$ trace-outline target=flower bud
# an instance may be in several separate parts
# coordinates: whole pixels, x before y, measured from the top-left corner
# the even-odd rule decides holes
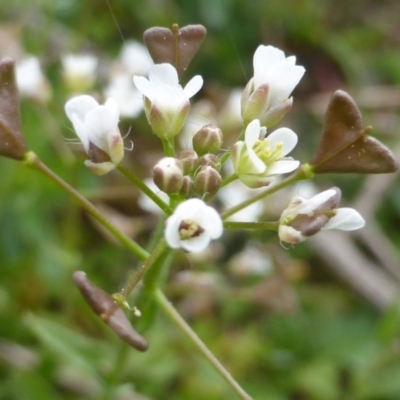
[[[222,182],[221,176],[217,170],[210,166],[203,166],[200,171],[196,176],[194,180],[194,188],[195,192],[202,196],[206,194],[210,194],[212,195],[218,192]]]
[[[166,193],[170,194],[177,193],[181,190],[183,182],[183,168],[182,163],[180,160],[170,157],[165,157],[156,164],[153,169],[153,176],[154,182],[160,190]]]
[[[193,140],[193,148],[199,155],[203,155],[207,153],[217,153],[221,148],[223,141],[223,137],[222,130],[214,124],[209,124],[204,126],[194,135]]]
[[[148,344],[145,338],[144,338],[135,331],[120,305],[113,297],[95,285],[87,279],[86,274],[82,271],[77,271],[73,273],[73,280],[84,298],[94,312],[123,340],[135,348],[140,351],[146,351],[148,347]]]
[[[194,171],[198,166],[199,162],[199,160],[198,156],[196,152],[192,150],[182,150],[178,155],[178,159],[182,162],[183,170],[183,172],[185,175],[190,173]]]
[[[208,153],[204,155],[199,159],[199,164],[202,166],[210,166],[215,169],[215,170],[220,171],[221,165],[220,159],[216,155]]]
[[[182,187],[179,193],[180,194],[186,198],[188,198],[192,196],[193,192],[193,180],[191,176],[187,175],[183,177],[183,182]]]
[[[21,127],[18,91],[15,78],[14,60],[7,58],[0,61],[0,155],[19,160],[23,159],[28,150],[27,146],[21,133]]]
[[[349,230],[359,229],[365,225],[365,221],[357,211],[350,208],[337,208],[339,204],[341,196],[341,191],[337,188],[333,188],[318,194],[308,200],[298,196],[292,199],[289,205],[283,212],[281,216],[278,233],[281,240],[288,243],[295,244],[299,243],[322,230],[334,229]]]

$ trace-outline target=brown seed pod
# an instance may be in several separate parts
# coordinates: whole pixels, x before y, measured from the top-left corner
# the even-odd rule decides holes
[[[119,304],[114,300],[112,296],[101,289],[88,280],[85,272],[81,271],[75,271],[72,276],[75,283],[84,298],[91,308],[116,334],[123,340],[139,351],[146,351],[148,348],[148,341],[136,332]]]
[[[20,107],[18,89],[16,84],[14,62],[11,58],[6,58],[0,61],[0,155],[19,160],[23,159],[28,150],[27,146],[21,133]]]

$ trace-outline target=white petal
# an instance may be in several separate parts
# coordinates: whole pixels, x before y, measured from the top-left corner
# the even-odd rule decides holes
[[[88,153],[89,149],[89,133],[86,128],[86,126],[83,120],[81,120],[77,114],[73,114],[71,120],[72,123],[75,131],[82,144],[84,148],[86,153]]]
[[[249,174],[259,174],[263,173],[266,169],[267,168],[265,164],[256,154],[253,149],[249,148],[247,150],[249,160],[251,164],[251,167],[246,166],[246,171],[244,171],[244,173]]]
[[[181,241],[181,245],[183,249],[189,252],[199,252],[205,249],[208,245],[210,241],[210,236],[206,230],[205,232],[204,232],[200,235],[190,239]]]
[[[279,160],[275,162],[268,168],[267,174],[268,172],[268,175],[276,175],[283,174],[294,171],[295,170],[299,167],[300,163],[299,161],[295,160]]]
[[[260,45],[257,49],[254,55],[253,61],[254,73],[254,88],[257,89],[261,84],[270,82],[270,78],[272,73],[279,65],[285,61],[285,57],[283,52],[279,49],[272,46],[266,46]]]
[[[177,114],[188,104],[188,100],[185,96],[182,87],[173,87],[162,84],[157,88],[157,92],[152,100],[153,104],[152,105],[158,108],[160,112]]]
[[[72,120],[72,115],[76,115],[82,120],[83,120],[88,111],[99,106],[98,102],[92,97],[88,95],[82,95],[71,98],[65,105],[65,111],[69,119]]]
[[[197,75],[191,79],[187,84],[184,89],[185,96],[189,99],[197,93],[201,88],[203,84],[203,78],[199,75]]]
[[[175,214],[179,216],[181,220],[184,219],[192,219],[194,215],[196,215],[199,211],[200,210],[206,206],[206,204],[202,200],[195,198],[194,198],[183,202],[178,205],[174,212],[174,216]]]
[[[271,75],[270,80],[271,85],[270,92],[272,106],[275,106],[281,103],[288,98],[304,74],[305,70],[303,66],[297,66],[288,64],[284,64],[275,69]]]
[[[322,229],[324,230],[331,229],[338,229],[346,231],[356,230],[361,228],[365,225],[365,221],[359,213],[355,210],[351,208],[341,208],[336,210],[337,214],[332,218],[328,222]]]
[[[151,69],[149,75],[149,79],[152,84],[156,86],[162,84],[166,84],[172,86],[179,86],[179,80],[178,75],[176,69],[172,65],[167,63],[162,64],[155,64]]]
[[[314,196],[310,199],[309,200],[305,200],[303,203],[298,206],[297,211],[298,214],[308,214],[316,209],[322,204],[326,202],[332,197],[336,195],[336,191],[333,189],[329,189]]]
[[[260,122],[258,119],[254,119],[256,120],[251,121],[246,128],[245,135],[245,142],[248,148],[252,148],[256,142],[259,138],[260,132]]]
[[[295,65],[296,61],[296,56],[290,56],[286,58],[286,63],[290,64]]]
[[[283,156],[284,156],[291,152],[298,142],[298,138],[295,132],[288,128],[279,128],[270,134],[267,138],[272,148],[275,148],[276,144],[281,143],[283,144]]]
[[[153,101],[154,93],[154,88],[153,86],[147,78],[139,76],[134,76],[133,79],[135,85],[139,92],[146,97],[151,101]]]
[[[182,221],[182,218],[174,213],[174,214],[169,217],[166,221],[165,231],[164,233],[167,244],[172,248],[177,249],[181,247],[181,240],[179,232],[180,225]]]
[[[223,231],[223,224],[220,216],[218,212],[213,208],[209,206],[205,206],[201,214],[202,219],[198,219],[200,212],[195,216],[196,220],[203,229],[208,232],[208,233],[212,239],[217,239],[222,235]]]
[[[109,143],[112,141],[108,138],[120,131],[117,129],[119,117],[119,111],[117,103],[114,100],[107,105],[99,106],[88,113],[85,119],[85,124],[89,137],[89,141],[110,155]]]

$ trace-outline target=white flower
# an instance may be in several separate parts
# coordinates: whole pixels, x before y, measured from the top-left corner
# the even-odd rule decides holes
[[[138,202],[141,208],[146,211],[152,213],[162,215],[164,213],[157,204],[141,191],[140,192]],[[169,195],[159,189],[151,178],[148,178],[143,181],[148,187],[152,191],[165,203],[169,205],[170,201]]]
[[[147,118],[155,134],[161,138],[170,138],[177,135],[182,129],[190,108],[190,104],[189,99],[199,91],[203,83],[202,77],[198,75],[191,79],[184,88],[180,85],[176,69],[171,64],[157,64],[152,67],[149,74],[149,79],[139,76],[134,76],[134,82],[139,91],[143,94],[145,102],[145,110]]]
[[[190,199],[178,205],[173,214],[166,220],[165,237],[167,242],[170,247],[176,249],[181,248],[188,252],[198,252],[204,250],[212,239],[217,239],[222,235],[223,229],[223,223],[217,211],[211,207],[206,205],[201,199]]]
[[[22,61],[19,61],[16,65],[16,82],[21,96],[44,102],[48,101],[51,95],[51,89],[49,84],[42,71],[38,58],[30,56]]]
[[[65,83],[71,91],[84,91],[91,87],[94,83],[96,75],[96,70],[98,63],[98,59],[94,55],[88,54],[69,54],[62,56],[61,61],[63,69],[63,76]]]
[[[141,94],[133,84],[131,76],[125,73],[117,73],[112,75],[109,83],[104,92],[105,97],[110,97],[115,99],[119,105],[121,117],[133,118],[139,115],[143,109],[143,102]]]
[[[296,58],[293,56],[286,58],[284,52],[272,46],[266,46],[260,45],[255,52],[253,60],[254,71],[254,75],[247,85],[242,96],[242,116],[245,122],[258,118],[263,126],[271,126],[279,122],[290,109],[293,101],[289,96],[304,74],[305,70],[302,66],[295,65]]]
[[[266,131],[265,127],[261,128],[259,120],[253,120],[247,127],[245,133],[245,141],[239,141],[233,145],[231,155],[235,172],[239,179],[247,186],[251,188],[257,188],[268,185],[273,180],[275,176],[293,171],[299,166],[299,162],[289,157],[284,157],[297,145],[297,136],[290,128],[280,128],[271,133],[268,137],[264,138]]]
[[[122,69],[130,74],[144,75],[148,74],[153,64],[151,57],[147,50],[145,46],[138,42],[133,40],[128,40],[123,45],[119,59]]]
[[[337,229],[347,231],[359,229],[365,225],[365,221],[357,211],[351,208],[337,208],[340,201],[341,194],[339,188],[333,188],[317,194],[308,200],[302,197],[297,197],[293,198],[289,205],[283,212],[280,218],[279,232],[279,236],[282,241],[289,243],[296,244],[306,240],[306,238],[315,234],[321,230]]]
[[[73,98],[68,101],[65,106],[65,111],[68,117],[71,121],[78,136],[86,152],[91,158],[84,163],[96,174],[102,175],[114,169],[120,162],[123,158],[124,152],[123,141],[118,128],[119,116],[119,110],[117,102],[109,97],[104,105],[99,105],[97,101],[92,97],[88,95],[81,95]],[[99,153],[98,149],[102,150]]]

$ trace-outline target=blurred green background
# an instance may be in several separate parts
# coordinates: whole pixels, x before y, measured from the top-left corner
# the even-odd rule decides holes
[[[231,89],[244,86],[252,75],[252,55],[259,44],[271,44],[297,56],[298,63],[306,68],[306,76],[295,90],[293,111],[282,122],[300,134],[298,157],[306,163],[317,143],[327,98],[335,89],[346,89],[360,105],[366,125],[374,125],[373,134],[398,154],[400,93],[400,5],[399,1],[289,0],[284,1],[232,0],[2,0],[0,4],[0,56],[5,57],[15,47],[39,58],[53,93],[46,105],[26,98],[21,103],[23,131],[30,148],[61,176],[102,207],[104,212],[144,246],[155,224],[154,217],[137,206],[138,193],[115,171],[102,179],[91,174],[63,138],[74,136],[63,110],[69,94],[62,81],[60,59],[63,54],[89,52],[100,58],[98,78],[94,90],[100,90],[106,79],[110,60],[117,57],[125,39],[141,40],[143,31],[150,27],[200,23],[208,29],[208,36],[184,79],[200,73],[206,81],[199,98],[210,100],[217,107]],[[288,251],[280,247],[276,235],[258,235],[261,245],[254,245],[265,257],[266,274],[257,274],[241,270],[247,259],[235,263],[255,238],[250,234],[230,232],[224,240],[225,250],[202,261],[182,256],[174,264],[165,290],[203,340],[254,399],[283,400],[396,400],[400,398],[400,308],[396,298],[399,286],[400,190],[395,177],[326,176],[318,177],[316,183],[324,188],[339,184],[346,200],[360,206],[368,222],[365,235],[346,240],[367,260],[354,265],[360,273],[360,281],[337,271],[316,242],[311,241]],[[130,254],[107,237],[69,197],[44,177],[12,160],[0,158],[0,400],[93,399],[155,399],[200,400],[236,398],[228,386],[163,315],[158,316],[153,326],[144,333],[150,343],[149,352],[141,354],[125,346],[92,314],[71,281],[72,272],[81,268],[100,286],[111,293],[118,290],[137,261]],[[149,159],[155,161],[161,149],[142,116],[121,123],[121,132],[130,132],[136,148],[126,156],[128,165],[143,178],[149,176]],[[373,287],[369,293],[363,280],[373,266],[383,280],[371,278]]]

